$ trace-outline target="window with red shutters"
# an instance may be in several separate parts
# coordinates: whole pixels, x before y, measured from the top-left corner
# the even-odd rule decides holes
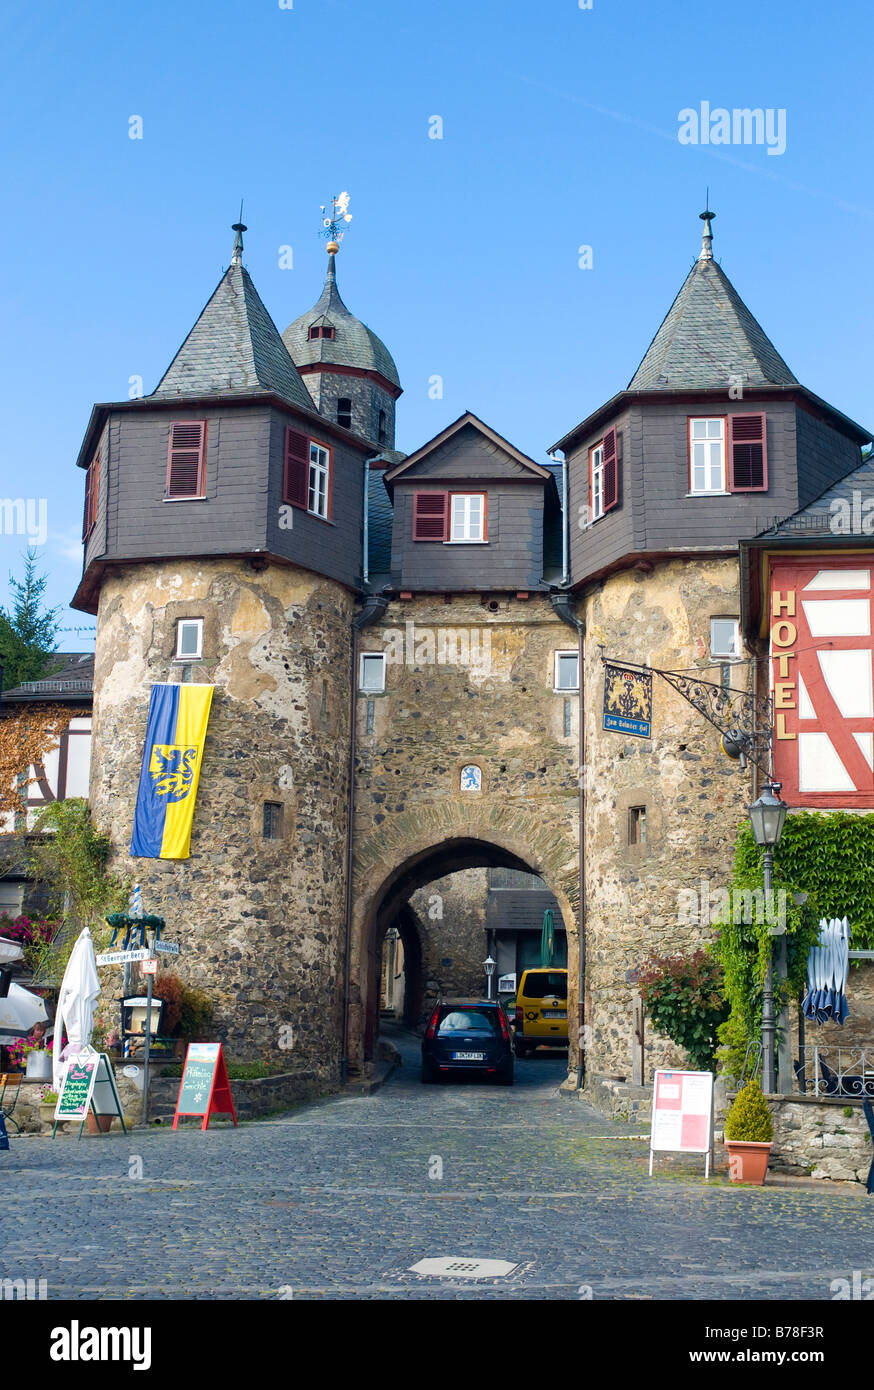
[[[99,472],[100,456],[98,452],[94,457],[86,472],[86,485],[83,524],[83,539],[87,538],[96,523],[99,482]]]
[[[733,414],[728,417],[729,486],[731,492],[750,491],[764,491],[768,488],[767,465],[766,418],[764,413]]]
[[[204,498],[205,469],[206,421],[191,421],[171,423],[168,451],[168,461],[165,494],[165,499]]]
[[[413,541],[443,541],[448,539],[449,496],[447,492],[414,493],[413,526]]]
[[[286,427],[283,500],[292,505],[307,508],[308,502],[310,458],[310,445],[308,436],[290,427]]]
[[[619,481],[618,471],[617,433],[615,428],[611,428],[604,437],[603,444],[603,508],[605,512],[617,505]]]

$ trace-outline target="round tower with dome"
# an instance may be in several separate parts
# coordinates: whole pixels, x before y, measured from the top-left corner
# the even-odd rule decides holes
[[[287,327],[282,338],[318,411],[328,419],[386,450],[393,450],[395,438],[395,403],[402,391],[394,360],[382,340],[348,310],[337,288],[336,259],[340,244],[333,240],[328,243],[328,270],[323,290],[316,304]]]

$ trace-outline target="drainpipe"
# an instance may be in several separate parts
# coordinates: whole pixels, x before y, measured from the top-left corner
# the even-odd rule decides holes
[[[553,450],[548,452],[548,456],[555,462],[560,462],[562,469],[562,570],[561,586],[565,589],[569,583],[569,524],[568,501],[568,465],[566,455],[561,451]],[[561,452],[561,459],[556,457]]]
[[[359,633],[383,615],[388,605],[388,597],[382,594],[364,594],[364,606],[352,622],[350,699],[349,706],[349,748],[347,812],[344,967],[343,1007],[342,1011],[341,1086],[347,1083],[349,1067],[349,1015],[351,984],[352,882],[355,786],[355,770],[357,750],[357,713]],[[364,543],[363,574],[365,585],[368,571],[366,546],[368,533],[368,462],[365,467],[363,513],[364,521]]]
[[[586,1067],[585,1050],[583,1042],[585,1024],[586,906],[585,857],[585,703],[583,649],[585,623],[577,615],[572,603],[572,595],[568,589],[551,591],[550,598],[554,611],[561,621],[575,630],[577,635],[579,684],[578,703],[579,740],[578,745],[578,787],[579,803],[578,872],[579,894],[578,923],[577,1021],[578,1029],[578,1063],[575,1089],[580,1090],[584,1084]]]

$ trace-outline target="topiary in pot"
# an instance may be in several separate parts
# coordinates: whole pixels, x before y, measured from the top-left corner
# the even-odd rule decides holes
[[[729,1171],[731,1180],[763,1185],[773,1141],[773,1125],[771,1113],[758,1081],[752,1077],[738,1093],[727,1115],[725,1126],[725,1142],[729,1155]]]

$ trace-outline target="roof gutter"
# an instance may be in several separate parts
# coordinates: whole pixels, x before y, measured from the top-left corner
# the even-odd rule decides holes
[[[578,835],[578,925],[577,942],[578,950],[577,973],[577,1057],[576,1090],[583,1089],[586,1073],[586,1044],[585,1002],[587,945],[586,928],[585,836],[585,714],[584,650],[585,622],[576,614],[571,593],[566,590],[553,590],[550,595],[552,607],[561,621],[576,631],[578,651],[578,811],[579,826]]]

